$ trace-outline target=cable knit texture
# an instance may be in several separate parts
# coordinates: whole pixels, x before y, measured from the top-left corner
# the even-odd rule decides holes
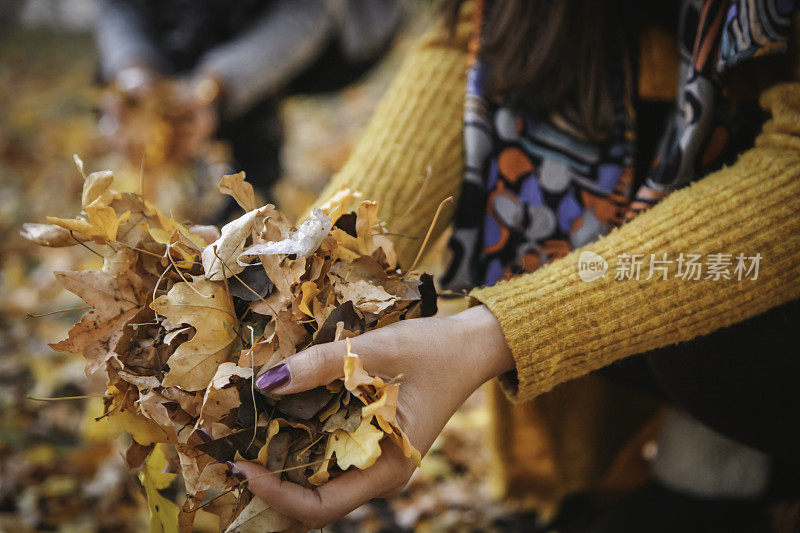
[[[800,297],[800,82],[775,86],[762,95],[761,105],[773,114],[752,148],[740,156],[738,162],[666,197],[661,203],[603,238],[539,270],[470,294],[496,314],[517,364],[516,379],[504,379],[511,398],[525,400],[622,358],[704,335]],[[409,266],[440,201],[459,192],[463,165],[462,111],[471,13],[465,9],[454,39],[442,25],[433,29],[407,58],[350,159],[327,187],[323,199],[344,186],[364,193],[364,198],[381,202],[381,216],[394,234],[401,264]],[[680,254],[762,254],[758,280],[683,280],[676,277],[673,263],[667,279],[615,281],[618,255],[626,253],[662,256],[665,251],[673,261]],[[578,278],[577,261],[582,250],[591,250],[608,260],[609,269],[604,278],[587,284]],[[437,234],[446,226],[447,216],[437,224]]]

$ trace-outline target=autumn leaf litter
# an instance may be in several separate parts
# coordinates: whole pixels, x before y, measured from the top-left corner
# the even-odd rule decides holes
[[[310,345],[348,338],[400,320],[431,315],[437,310],[431,276],[402,272],[373,202],[363,201],[353,213],[342,211],[358,194],[343,189],[295,228],[271,205],[257,207],[253,190],[241,173],[223,177],[218,189],[234,198],[246,213],[221,228],[187,225],[165,215],[138,194],[113,191],[111,171],[84,174],[82,161],[75,159],[84,178],[81,214],[71,219],[48,217],[47,224],[26,224],[21,235],[42,246],[83,246],[103,256],[102,270],[56,272],[58,282],[92,306],[63,341],[50,345],[57,350],[84,354],[87,373],[106,372],[105,417],[113,427],[133,437],[126,457],[130,468],[139,468],[151,513],[151,529],[190,531],[197,508],[217,514],[228,530],[284,531],[294,523],[256,498],[227,470],[226,461],[251,459],[281,477],[307,487],[318,486],[352,468],[368,469],[381,454],[381,440],[390,439],[417,465],[421,459],[394,418],[400,383],[370,376],[350,347],[342,354],[345,379],[304,393],[282,397],[259,392],[252,383],[261,372]],[[163,471],[169,462],[185,483],[186,499],[180,507],[158,492],[172,481]]]

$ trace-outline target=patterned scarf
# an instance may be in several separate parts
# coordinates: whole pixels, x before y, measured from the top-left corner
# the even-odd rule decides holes
[[[614,106],[614,124],[609,138],[601,144],[586,141],[568,109],[557,111],[542,120],[509,103],[493,103],[484,97],[483,84],[487,67],[475,54],[467,78],[464,117],[465,169],[461,199],[457,208],[453,234],[450,240],[451,264],[440,282],[444,288],[460,291],[529,272],[605,235],[615,227],[657,203],[671,191],[732,161],[743,146],[742,137],[752,140],[758,128],[757,93],[739,80],[732,88],[723,83],[723,75],[747,59],[786,51],[795,0],[682,0],[678,37],[680,65],[678,95],[645,180],[632,200],[636,144],[635,115],[635,70],[627,59],[631,54],[621,53],[611,75],[611,95]],[[480,27],[481,6],[476,24]]]

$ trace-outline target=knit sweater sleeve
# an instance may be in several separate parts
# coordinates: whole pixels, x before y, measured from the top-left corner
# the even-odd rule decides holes
[[[512,398],[526,400],[619,359],[705,335],[800,297],[800,83],[786,83],[774,87],[762,94],[761,105],[772,114],[752,149],[744,152],[733,166],[720,170],[668,196],[659,204],[602,238],[533,273],[471,292],[472,296],[487,306],[497,316],[516,363],[516,378],[502,380]],[[730,279],[717,279],[706,269],[699,280],[684,280],[676,274],[679,254],[702,254],[706,267],[714,254],[731,254]],[[591,251],[608,260],[608,270],[603,278],[584,283],[578,275],[578,260],[584,251]],[[752,273],[740,281],[734,271],[738,254],[748,257],[761,256],[756,280]],[[643,267],[640,279],[617,279],[629,257],[641,256]],[[672,262],[665,280],[660,272],[647,280],[650,254],[662,261],[664,252]]]
[[[472,3],[463,8],[454,36],[442,22],[434,26],[408,54],[349,159],[321,193],[320,204],[343,187],[363,193],[362,198],[379,202],[379,217],[388,224],[401,265],[410,266],[439,205],[446,197],[459,195],[463,165],[463,139],[462,120],[467,64],[467,45],[471,29]],[[445,228],[454,204],[450,204],[434,230],[433,239]]]

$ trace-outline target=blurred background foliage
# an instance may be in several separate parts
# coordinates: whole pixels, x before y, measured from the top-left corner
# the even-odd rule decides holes
[[[101,90],[96,84],[97,61],[91,31],[98,9],[94,0],[0,0],[0,531],[124,532],[146,530],[147,519],[142,488],[134,472],[127,472],[123,459],[124,443],[111,437],[99,415],[103,383],[84,375],[82,356],[56,353],[46,344],[61,339],[83,311],[77,310],[36,318],[29,316],[84,305],[58,287],[51,272],[100,266],[96,257],[82,248],[42,249],[24,241],[17,232],[23,222],[43,222],[47,215],[70,216],[78,211],[82,181],[71,156],[79,153],[89,170],[114,169],[119,190],[138,187],[142,169],[114,152],[96,128]],[[403,495],[388,502],[372,502],[331,527],[329,531],[481,531],[514,527],[516,513],[492,501],[485,480],[490,466],[484,440],[489,414],[480,390],[451,421]],[[346,159],[412,39],[430,16],[429,7],[419,6],[411,24],[391,54],[363,80],[335,95],[289,98],[282,106],[287,138],[283,149],[284,176],[274,191],[281,209],[291,216],[299,215],[313,200],[328,178]],[[164,209],[186,217],[188,206],[212,209],[218,197],[215,186],[223,167],[206,167],[206,178],[199,180],[196,168],[160,167],[157,161],[145,161],[143,177],[149,199]],[[210,514],[197,520],[197,530],[216,531],[218,527]],[[75,396],[90,398],[56,401],[30,400]],[[224,147],[219,154],[207,154],[212,163],[224,159]],[[425,268],[436,269],[438,251]]]

